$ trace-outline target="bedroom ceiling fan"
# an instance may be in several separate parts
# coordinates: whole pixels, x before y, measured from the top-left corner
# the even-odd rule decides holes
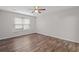
[[[40,8],[39,6],[35,6],[32,12],[33,13],[42,13],[40,12],[47,10],[44,8]]]

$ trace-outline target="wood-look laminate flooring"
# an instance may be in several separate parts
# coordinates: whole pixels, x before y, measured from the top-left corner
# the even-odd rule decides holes
[[[26,35],[14,38],[7,39],[3,40],[0,41],[0,52],[75,52],[79,51],[79,43],[75,43],[73,42],[67,41],[60,39],[56,38],[43,35],[35,33],[27,35]]]

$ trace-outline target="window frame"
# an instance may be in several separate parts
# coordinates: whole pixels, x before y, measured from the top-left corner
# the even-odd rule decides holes
[[[24,31],[25,30],[29,30],[30,28],[31,20],[27,18],[23,18],[17,17],[14,19],[14,26],[15,30],[20,30]],[[22,20],[22,24],[15,24],[16,18],[17,18]],[[24,20],[29,20],[29,23],[28,24],[24,24]],[[21,25],[23,27],[21,28],[16,28],[16,25]],[[25,29],[24,26],[25,25],[29,26],[29,27]]]

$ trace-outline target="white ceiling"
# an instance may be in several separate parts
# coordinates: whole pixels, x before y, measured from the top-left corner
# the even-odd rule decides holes
[[[2,10],[5,10],[15,12],[25,14],[25,15],[38,16],[38,14],[32,13],[32,8],[33,10],[34,6],[0,6],[1,11]],[[42,11],[42,13],[46,13],[53,12],[65,9],[72,8],[74,7],[72,6],[40,6],[40,8],[45,8],[46,10],[47,11]],[[41,14],[40,13],[40,15],[41,15]]]

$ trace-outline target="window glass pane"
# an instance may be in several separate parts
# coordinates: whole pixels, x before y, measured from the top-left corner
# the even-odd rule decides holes
[[[22,25],[15,25],[15,29],[22,29]]]
[[[30,24],[30,19],[23,19],[23,24]]]
[[[30,28],[30,26],[28,25],[24,25],[23,28],[25,30]]]
[[[15,24],[22,24],[22,19],[18,18],[15,18]]]

